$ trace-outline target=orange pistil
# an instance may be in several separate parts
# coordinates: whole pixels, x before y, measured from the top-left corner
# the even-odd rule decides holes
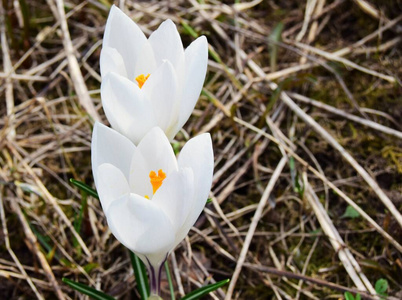
[[[151,75],[149,74],[145,76],[144,74],[142,74],[138,76],[134,79],[137,81],[139,88],[143,88],[142,87],[145,83],[149,77]]]
[[[162,184],[163,180],[166,178],[166,174],[160,169],[157,175],[155,171],[151,171],[149,174],[150,181],[152,185],[153,189],[153,195],[159,189]]]

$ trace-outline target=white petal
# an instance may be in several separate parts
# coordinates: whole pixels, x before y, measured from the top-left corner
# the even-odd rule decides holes
[[[139,27],[126,15],[118,8],[114,4],[111,9],[107,21],[103,41],[103,47],[108,47],[115,48],[122,57],[126,68],[128,78],[133,80],[137,76],[136,72],[140,72],[144,73],[144,66],[149,66],[148,74],[155,68],[155,62],[153,57],[152,48],[150,47],[147,39]]]
[[[115,48],[105,47],[103,47],[101,51],[100,60],[100,67],[101,75],[104,77],[107,73],[112,72],[114,72],[124,77],[127,77],[127,73],[122,56],[120,54]]]
[[[159,127],[155,127],[147,133],[138,145],[138,149],[141,151],[142,155],[146,162],[148,167],[147,174],[151,171],[159,172],[157,171],[161,168],[167,175],[174,170],[178,170],[176,157],[175,157],[173,149],[163,131]]]
[[[194,191],[193,188],[193,173],[190,168],[180,169],[178,172],[175,171],[169,174],[155,194],[152,199],[152,202],[162,209],[169,218],[175,231],[179,230],[187,218],[190,209]]]
[[[147,39],[147,42],[143,44],[142,48],[140,49],[140,53],[138,57],[136,58],[132,57],[132,60],[136,61],[135,62],[134,71],[132,76],[130,72],[127,77],[132,80],[133,79],[142,74],[146,75],[151,74],[154,72],[157,66],[156,62],[154,57],[153,50],[150,44]]]
[[[187,234],[190,229],[197,220],[205,205],[209,194],[212,182],[214,159],[213,155],[212,142],[209,133],[205,133],[189,140],[182,149],[178,159],[179,168],[189,168],[193,170],[194,182],[194,191],[192,205],[189,216],[183,225],[179,233],[176,234],[176,243],[179,243]]]
[[[149,38],[149,43],[151,44],[154,54],[155,60],[157,65],[161,64],[163,60],[167,60],[171,62],[175,69],[178,70],[182,65],[184,61],[184,52],[183,47],[180,36],[175,25],[170,19],[164,21],[155,32],[153,32]]]
[[[121,197],[130,193],[130,189],[127,180],[122,171],[117,168],[111,164],[105,163],[99,166],[96,171],[98,175],[98,180],[96,185],[98,194],[100,199],[103,211],[106,211],[111,203]]]
[[[134,152],[131,163],[130,172],[130,179],[129,177],[130,188],[133,193],[143,196],[147,196],[152,198],[153,191],[149,176],[150,170],[147,162],[142,154],[142,152],[137,148]]]
[[[108,119],[112,127],[126,136],[136,144],[137,144],[141,139],[152,127],[156,125],[156,121],[153,112],[152,107],[148,101],[144,99],[143,94],[137,85],[127,79],[112,72],[110,72],[104,78],[101,85],[101,93],[103,108]]]
[[[130,164],[132,155],[135,149],[135,145],[129,140],[127,138],[116,131],[96,121],[92,135],[91,152],[92,167],[95,184],[98,188],[98,174],[97,170],[100,165],[106,163],[110,163],[120,170],[121,170],[125,178],[129,178]]]
[[[194,41],[185,51],[185,67],[183,89],[180,106],[180,115],[176,133],[180,130],[187,121],[191,114],[196,104],[203,86],[206,74],[208,59],[208,44],[205,36],[201,36]]]
[[[114,201],[105,213],[107,218],[108,224],[112,232],[121,243],[134,252],[144,255],[150,260],[154,266],[164,260],[169,251],[172,250],[174,241],[174,232],[171,224],[164,212],[150,201],[135,194],[131,194]]]
[[[164,61],[150,76],[142,88],[142,92],[146,95],[147,99],[151,102],[157,123],[160,128],[166,132],[166,130],[172,122],[177,121],[179,113],[178,109],[177,92],[177,83],[175,71],[172,65],[169,61]],[[173,137],[168,136],[169,139],[173,139]]]

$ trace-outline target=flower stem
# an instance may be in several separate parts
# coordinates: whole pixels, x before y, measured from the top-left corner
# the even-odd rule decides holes
[[[161,263],[156,266],[153,266],[148,259],[149,258],[146,258],[148,263],[148,268],[150,287],[150,297],[147,299],[162,299],[159,297],[160,293],[160,285],[162,268],[164,264],[164,262]]]
[[[154,268],[151,264],[150,267],[149,273],[150,281],[150,285],[151,295],[159,295],[160,291],[160,281],[159,270]]]

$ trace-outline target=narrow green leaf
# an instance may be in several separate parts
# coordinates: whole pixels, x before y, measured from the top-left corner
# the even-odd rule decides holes
[[[46,254],[46,257],[47,261],[51,262],[53,258],[55,255],[56,251],[56,247],[53,248],[53,249]]]
[[[62,263],[65,263],[57,252],[55,246],[50,244],[51,240],[48,236],[42,235],[32,223],[28,220],[31,229],[34,234],[37,238],[41,246],[48,252],[47,259],[51,259],[54,257],[59,261]]]
[[[53,249],[53,245],[51,245],[49,244],[50,238],[41,234],[31,223],[30,226],[30,227],[32,231],[37,238],[42,247],[44,247],[47,251],[51,251]]]
[[[82,220],[83,222],[84,212],[86,211],[87,207],[87,193],[83,191],[81,193],[82,195],[81,206],[79,214],[75,214],[74,224],[74,228],[77,233],[80,234],[81,230]],[[75,236],[73,238],[73,243],[74,247],[77,251],[78,257],[80,257],[82,253],[82,249],[81,246]]]
[[[149,296],[150,292],[149,283],[148,284],[148,279],[145,267],[141,260],[132,252],[130,250],[130,257],[136,280],[138,291],[140,294],[142,300],[147,300]]]
[[[113,297],[103,293],[104,292],[99,291],[84,284],[73,281],[66,278],[62,278],[62,281],[68,285],[72,288],[84,294],[89,296],[93,299],[100,300],[116,300]]]
[[[78,215],[76,215],[74,222],[74,228],[77,233],[80,233],[83,219],[84,213],[87,207],[87,197],[85,192],[84,195],[82,198],[81,204],[80,211]]]
[[[98,193],[93,189],[89,186],[82,182],[74,179],[72,178],[70,178],[70,182],[89,195],[90,195],[98,199],[99,199]]]
[[[302,199],[304,192],[304,186],[300,180],[296,167],[295,160],[293,156],[289,157],[289,165],[291,178],[294,191],[299,194]]]
[[[206,204],[207,204],[212,202],[212,198],[208,198]]]
[[[211,47],[209,47],[209,56],[213,58],[214,60],[220,64],[224,65],[218,53]]]
[[[275,104],[278,100],[280,96],[283,89],[282,88],[282,83],[279,83],[278,86],[273,92],[270,98],[261,117],[258,123],[258,125],[261,129],[266,123],[266,118],[271,111]]]
[[[273,30],[270,35],[268,41],[270,42],[269,46],[270,60],[270,64],[271,70],[272,72],[276,71],[277,62],[278,56],[278,47],[277,43],[281,41],[281,35],[284,27],[284,23],[278,23]]]
[[[74,227],[75,231],[79,234],[81,233],[81,229],[82,221],[84,218],[84,214],[87,208],[87,199],[88,197],[86,192],[82,191],[81,192],[82,197],[81,204],[80,212],[79,215],[75,214],[74,221]],[[78,258],[79,257],[81,257],[82,251],[81,245],[80,244],[75,236],[73,236],[73,243],[74,247],[77,251]]]
[[[361,296],[358,292],[355,297],[355,300],[361,300]]]
[[[348,292],[345,292],[344,294],[345,300],[355,300],[355,299],[352,293]]]
[[[90,273],[93,269],[99,267],[99,264],[97,263],[90,263],[86,264],[84,267],[83,265],[83,269],[84,269],[86,273]]]
[[[29,13],[30,11],[26,2],[26,0],[19,0],[20,8],[20,12],[22,13],[23,19],[23,24],[24,24],[23,28],[24,36],[24,49],[25,47],[27,51],[30,44],[29,40],[30,38],[30,18]]]
[[[197,33],[186,21],[182,20],[181,23],[181,24],[183,27],[185,31],[186,32],[190,35],[195,38],[198,38],[198,34]]]
[[[182,298],[182,300],[195,300],[200,298],[205,295],[210,294],[208,293],[212,292],[226,284],[231,280],[229,279],[225,279],[214,284],[208,285],[200,288],[191,292]]]
[[[111,6],[112,6],[109,2],[108,0],[99,0],[99,2],[103,4],[103,5],[107,7],[107,10],[110,10]]]
[[[289,158],[289,162],[290,172],[293,188],[295,192],[297,192],[297,188],[298,184],[297,179],[297,171],[295,167],[295,162],[293,156],[290,156]]]
[[[165,264],[164,264],[166,272],[168,282],[169,286],[170,293],[171,297],[171,300],[175,300],[175,297],[173,284],[170,271],[168,264],[167,260],[166,262],[165,260]]]

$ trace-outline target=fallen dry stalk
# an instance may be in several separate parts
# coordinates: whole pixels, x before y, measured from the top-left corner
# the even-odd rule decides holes
[[[349,162],[367,183],[395,218],[402,228],[402,216],[390,199],[382,190],[377,183],[368,173],[365,169],[361,167],[353,157],[322,127],[299,107],[288,95],[288,94],[282,91],[280,95],[281,100],[304,121],[310,126],[325,140],[341,154],[345,160]],[[247,63],[252,70],[261,77],[265,79],[266,75],[265,72],[252,60],[248,59],[246,54],[243,50],[239,50],[243,59],[247,60]],[[273,82],[269,82],[268,85],[272,90],[278,89],[278,85]]]
[[[350,164],[360,175],[367,183],[370,188],[377,194],[378,198],[382,201],[385,206],[395,218],[398,223],[402,228],[402,216],[401,214],[390,199],[383,191],[376,182],[369,174],[334,138],[312,118],[307,114],[298,106],[293,101],[285,92],[281,92],[281,97],[282,101],[286,103],[294,112],[310,126],[326,141],[341,154],[344,159],[350,163]],[[277,85],[271,82],[270,86],[274,89]]]
[[[76,57],[68,28],[66,17],[64,10],[64,0],[55,0],[57,5],[57,9],[58,15],[54,16],[59,20],[61,29],[63,34],[63,42],[70,72],[70,76],[72,81],[79,100],[81,104],[94,121],[100,121],[100,117],[93,104],[88,92],[88,90],[84,80]]]
[[[65,223],[79,243],[86,255],[90,258],[93,256],[79,234],[75,231],[74,227],[59,205],[56,200],[45,187],[42,182],[32,170],[29,166],[12,145],[9,148],[14,155],[18,158],[24,167],[28,174],[30,174],[34,180],[37,186],[42,193],[46,200],[50,203],[61,218]]]
[[[402,252],[402,245],[400,244],[389,234],[379,225],[359,206],[349,197],[341,190],[330,181],[318,171],[310,165],[303,159],[295,153],[293,149],[285,144],[281,144],[279,140],[265,132],[254,126],[237,118],[233,118],[236,122],[256,132],[261,134],[275,143],[279,145],[285,149],[288,155],[294,157],[302,166],[306,168],[326,184],[333,190],[343,199],[350,205],[364,218],[375,228],[378,233],[379,233],[393,245],[394,245],[399,252]]]
[[[353,68],[362,72],[382,79],[387,81],[391,83],[395,83],[396,79],[392,76],[386,75],[369,69],[361,66],[347,59],[338,56],[338,55],[324,51],[315,47],[310,46],[299,42],[294,42],[295,45],[300,48],[311,52],[319,55],[329,60],[340,62],[346,66]]]
[[[286,93],[295,99],[300,101],[304,103],[310,104],[321,109],[323,109],[331,113],[338,115],[355,122],[374,129],[381,132],[394,136],[402,140],[402,132],[394,129],[366,119],[347,113],[342,110],[326,104],[324,103],[310,98],[296,93],[290,92]]]
[[[288,271],[280,270],[276,268],[248,263],[244,263],[244,266],[252,270],[256,270],[264,272],[278,276],[283,277],[291,278],[300,280],[317,284],[317,285],[326,287],[342,292],[350,292],[354,294],[360,293],[364,299],[378,299],[378,298],[367,293],[335,284],[324,280],[303,275],[293,273]]]
[[[267,185],[256,209],[250,225],[241,251],[233,274],[227,291],[225,299],[230,300],[232,296],[236,283],[241,271],[247,255],[251,241],[254,235],[256,228],[261,217],[263,211],[267,203],[269,197],[287,161],[287,157],[285,155],[279,162]]]
[[[8,252],[12,258],[16,265],[20,271],[22,276],[22,279],[26,280],[38,299],[43,300],[45,299],[43,295],[39,292],[32,280],[25,270],[23,266],[20,262],[18,258],[15,254],[11,247],[9,237],[5,212],[3,202],[3,194],[4,190],[2,186],[0,186],[0,214],[3,231],[3,233],[5,241],[5,245],[7,249]]]
[[[399,54],[401,17],[388,0],[379,4],[372,1],[314,0],[278,2],[257,0],[233,4],[211,1],[150,0],[146,1],[123,0],[116,2],[149,35],[168,17],[174,21],[186,46],[198,35],[206,35],[210,44],[209,69],[203,93],[192,116],[176,139],[179,149],[190,136],[209,131],[213,140],[216,165],[211,198],[196,227],[179,247],[171,260],[177,299],[197,287],[233,276],[232,299],[254,299],[260,290],[266,298],[287,299],[320,299],[342,296],[343,292],[359,293],[343,265],[354,271],[354,279],[364,284],[357,266],[344,250],[348,248],[371,281],[383,277],[389,281],[389,295],[397,295],[397,287],[388,276],[396,276],[396,262],[402,250],[397,238],[401,228],[363,179],[338,153],[334,148],[280,99],[279,89],[269,84],[273,79],[295,103],[335,138],[348,142],[347,150],[382,188],[398,209],[398,168],[401,138],[397,97],[398,86],[378,77],[377,73],[400,80],[398,72],[402,61]],[[1,41],[3,58],[0,69],[0,189],[4,189],[2,227],[4,245],[0,261],[1,293],[31,299],[58,299],[54,287],[37,257],[37,250],[42,251],[66,299],[85,298],[61,283],[60,278],[66,277],[96,288],[119,299],[131,298],[136,284],[126,252],[110,233],[98,200],[90,197],[85,205],[85,196],[67,182],[72,177],[92,185],[90,162],[90,144],[92,121],[81,100],[89,98],[105,122],[101,106],[99,60],[103,32],[109,8],[104,0],[69,1],[63,0],[27,1],[29,24],[20,1],[7,0],[0,3],[4,6],[5,30]],[[250,227],[262,205],[261,198],[280,161],[285,156],[289,157],[289,167],[285,165],[260,216],[256,229]],[[314,202],[313,196],[294,191],[296,180],[302,172],[307,172],[309,183],[325,209],[312,210],[307,198]],[[11,202],[16,200],[40,245],[32,247]],[[67,50],[86,87],[81,96],[66,55]],[[282,43],[272,43],[267,38],[279,22],[283,23]],[[365,68],[364,73],[347,66],[337,73],[338,57],[343,57],[347,64]],[[325,52],[324,57],[308,49],[293,46],[297,38],[302,43]],[[340,216],[350,205],[361,215],[353,219]],[[348,98],[352,100],[360,114],[338,105]],[[14,98],[14,122],[7,115],[7,99]],[[363,264],[366,260],[378,263],[377,276]],[[213,294],[211,299],[224,299],[227,285]],[[84,212],[81,227],[73,231],[79,210]],[[271,65],[269,49],[277,46],[276,62]],[[358,2],[370,5],[374,13],[367,12]],[[13,126],[16,132],[15,139],[6,138]],[[169,291],[165,285],[163,298],[169,298]],[[343,249],[341,262],[335,249]],[[375,299],[366,292],[360,292],[364,298]],[[6,88],[11,81],[13,94]],[[338,242],[336,230],[344,241]],[[60,7],[66,16],[60,18]]]
[[[39,245],[36,237],[32,231],[18,203],[18,199],[12,199],[11,204],[14,211],[17,215],[22,226],[26,237],[31,247],[30,247],[34,252],[38,258],[41,265],[46,274],[46,275],[56,294],[58,299],[62,300],[66,299],[60,287],[50,266],[47,261],[46,257],[39,248]]]
[[[10,139],[14,139],[16,134],[15,127],[14,97],[13,90],[14,89],[12,80],[11,76],[6,76],[5,81],[5,90],[6,88],[5,94],[7,111],[9,131],[7,137]],[[5,17],[5,13],[2,2],[0,4],[0,27],[1,41],[1,45],[3,56],[3,65],[5,74],[12,74],[13,72],[12,64],[10,56],[9,48],[6,34]]]
[[[376,295],[376,291],[361,269],[361,268],[349,249],[346,246],[326,211],[313,190],[307,179],[307,174],[303,173],[303,184],[305,188],[304,196],[308,201],[314,211],[321,226],[328,238],[344,267],[358,289],[362,291],[369,291],[371,294]]]

